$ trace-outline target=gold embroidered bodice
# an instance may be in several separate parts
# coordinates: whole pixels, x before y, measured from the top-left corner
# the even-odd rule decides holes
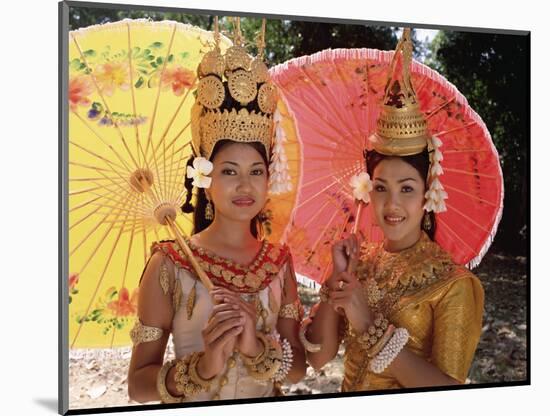
[[[221,257],[207,249],[196,246],[191,240],[186,239],[188,245],[202,268],[215,285],[222,286],[240,293],[254,293],[266,287],[279,272],[282,266],[288,261],[289,253],[288,246],[269,243],[264,239],[261,249],[250,265],[243,265],[228,259]],[[175,265],[194,273],[194,269],[184,253],[177,243],[171,240],[156,242],[152,245],[151,252],[161,251],[170,258]]]
[[[260,250],[249,265],[244,265],[222,257],[209,250],[198,247],[187,239],[187,242],[199,264],[215,285],[225,287],[254,303],[258,312],[257,329],[270,331],[276,328],[278,318],[284,295],[285,274],[289,266],[290,253],[287,246],[264,241]],[[160,251],[176,266],[173,285],[168,282],[168,272],[163,276],[162,267],[159,275],[160,285],[166,295],[172,287],[171,293],[174,315],[172,320],[171,333],[176,358],[181,358],[193,352],[204,350],[203,330],[207,324],[214,305],[208,290],[197,277],[195,270],[177,243],[173,241],[163,241],[152,244],[151,253]],[[225,367],[215,380],[214,385],[218,385],[223,373],[227,380],[218,393],[222,400],[272,396],[275,392],[273,381],[259,382],[251,377],[242,359],[238,357],[234,367]],[[185,401],[211,401],[215,391],[209,391],[190,397]]]
[[[483,289],[478,278],[465,268],[454,264],[447,253],[423,233],[420,240],[412,247],[397,253],[386,252],[381,243],[366,244],[362,248],[356,274],[364,287],[372,310],[381,312],[397,327],[405,327],[411,336],[406,347],[421,357],[434,364],[443,372],[461,382],[465,381],[480,337],[484,297]],[[346,342],[343,391],[375,390],[402,387],[387,370],[380,374],[369,372],[365,353],[355,343]]]

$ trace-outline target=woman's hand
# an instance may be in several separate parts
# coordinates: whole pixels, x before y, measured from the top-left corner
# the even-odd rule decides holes
[[[334,289],[337,287],[337,278],[341,273],[346,271],[353,272],[357,262],[359,249],[359,243],[356,234],[351,234],[350,236],[334,244],[332,248],[333,270],[331,277],[326,282],[329,288]]]
[[[244,317],[243,329],[242,333],[238,336],[235,347],[244,355],[251,357],[257,356],[262,350],[263,346],[256,335],[257,330],[256,329],[257,315],[255,305],[254,305],[243,300],[239,295],[234,293],[227,289],[217,287],[212,292],[215,301],[231,304],[239,308]]]
[[[362,286],[355,276],[345,271],[337,275],[337,287],[329,291],[329,303],[337,310],[342,309],[353,328],[360,333],[365,332],[373,323],[373,315],[363,292]]]
[[[198,372],[201,377],[205,379],[209,379],[221,373],[227,360],[232,353],[238,335],[242,332],[245,321],[244,315],[238,306],[233,303],[220,303],[214,305],[212,312],[207,325],[202,332],[204,344],[204,354],[198,364]]]

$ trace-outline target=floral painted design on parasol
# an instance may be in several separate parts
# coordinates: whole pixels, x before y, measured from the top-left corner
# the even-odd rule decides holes
[[[184,182],[187,158],[191,155],[191,108],[197,83],[196,69],[203,56],[214,44],[213,34],[193,26],[170,21],[155,22],[142,19],[96,25],[69,33],[69,135],[69,269],[70,273],[69,344],[71,348],[88,347],[110,347],[131,345],[129,330],[136,315],[137,287],[153,242],[191,234],[193,217],[180,211],[185,195]],[[270,198],[280,229],[284,229],[294,202],[292,193]],[[299,155],[299,148],[291,121],[285,119],[285,103],[279,103],[285,127],[287,154]],[[223,35],[219,40],[222,51],[232,44]],[[273,233],[273,238],[280,238],[281,234]]]

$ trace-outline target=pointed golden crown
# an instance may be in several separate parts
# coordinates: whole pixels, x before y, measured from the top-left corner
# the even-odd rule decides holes
[[[426,147],[430,138],[427,123],[420,109],[418,101],[410,79],[410,68],[412,60],[412,43],[410,35],[410,28],[405,28],[402,36],[396,48],[389,70],[381,112],[377,121],[376,132],[369,138],[376,152],[386,155],[405,156],[421,153]],[[396,66],[400,55],[402,55],[402,73],[396,77]]]
[[[259,52],[256,58],[250,56],[243,45],[243,38],[240,27],[240,18],[236,18],[234,26],[234,44],[222,54],[219,45],[219,37],[218,18],[215,16],[214,49],[205,54],[197,70],[199,79],[195,104],[192,110],[192,127],[193,145],[197,154],[209,159],[218,140],[227,139],[239,142],[260,142],[265,146],[267,158],[269,157],[273,134],[273,115],[277,101],[277,92],[275,86],[270,82],[268,69],[263,60],[265,44],[265,19],[262,20],[262,29],[257,43]]]

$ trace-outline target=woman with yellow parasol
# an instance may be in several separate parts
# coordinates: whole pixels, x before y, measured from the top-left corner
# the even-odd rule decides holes
[[[288,177],[281,145],[276,124],[281,120],[276,110],[277,97],[263,60],[264,20],[258,58],[252,59],[245,50],[237,19],[233,46],[222,55],[217,42],[215,48],[204,56],[198,68],[199,81],[195,105],[192,110],[192,125],[194,157],[188,161],[186,187],[188,192],[183,211],[194,210],[194,234],[186,241],[198,263],[200,273],[174,240],[155,243],[140,282],[138,306],[138,320],[132,331],[133,349],[128,378],[130,398],[140,402],[160,400],[167,403],[270,396],[277,393],[277,385],[286,379],[296,382],[305,375],[305,355],[297,334],[301,311],[289,248],[258,240],[261,235],[259,218],[269,191],[275,193],[288,190]],[[170,332],[174,343],[176,359],[162,363]],[[198,189],[194,207],[190,204],[193,187]]]

